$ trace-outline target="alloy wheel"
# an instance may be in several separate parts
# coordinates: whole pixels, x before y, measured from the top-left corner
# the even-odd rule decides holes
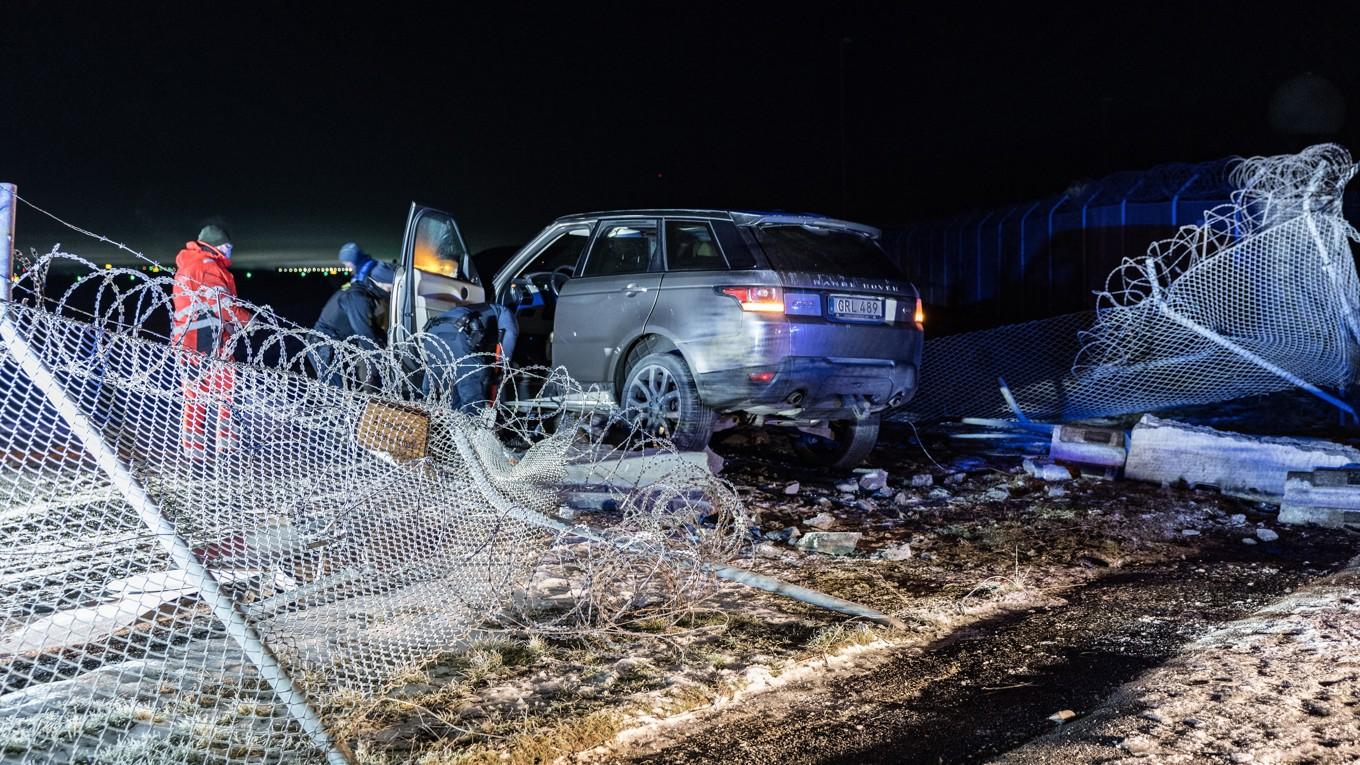
[[[631,377],[625,393],[625,414],[634,427],[644,434],[654,437],[669,437],[677,431],[681,417],[680,405],[681,395],[677,379],[664,367],[654,363],[637,369]]]

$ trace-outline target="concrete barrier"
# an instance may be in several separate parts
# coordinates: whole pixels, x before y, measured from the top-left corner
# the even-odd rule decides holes
[[[1277,437],[1252,436],[1189,425],[1146,415],[1132,430],[1125,470],[1126,477],[1136,480],[1169,484],[1183,481],[1190,485],[1216,487],[1226,493],[1277,503],[1283,499],[1287,474],[1291,471],[1306,471],[1360,464],[1360,450],[1323,440]]]
[[[1288,474],[1278,520],[1282,523],[1301,525],[1309,524],[1332,528],[1343,528],[1360,532],[1360,468],[1321,469],[1312,471],[1293,471]]]
[[[1053,429],[1050,447],[1050,461],[1075,467],[1083,474],[1093,474],[1114,478],[1124,467],[1127,455],[1126,434],[1122,429],[1089,426],[1074,424],[1063,424]]]

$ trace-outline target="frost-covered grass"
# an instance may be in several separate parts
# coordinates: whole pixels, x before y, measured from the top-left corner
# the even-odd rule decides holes
[[[282,712],[275,705],[243,703],[208,708],[176,699],[156,706],[128,701],[74,704],[62,709],[0,718],[0,755],[45,756],[100,765],[162,764],[203,762],[211,756],[267,761],[296,748],[301,739],[280,726]]]
[[[76,708],[64,711],[49,711],[27,716],[12,716],[0,718],[0,752],[21,753],[36,749],[40,750],[57,745],[77,743],[83,736],[99,736],[105,729],[125,729],[140,721],[151,721],[155,716],[150,708],[126,702],[116,702],[104,709]]]

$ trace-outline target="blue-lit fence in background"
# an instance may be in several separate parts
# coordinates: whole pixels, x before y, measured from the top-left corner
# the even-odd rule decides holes
[[[915,282],[931,312],[931,334],[943,334],[1094,309],[1094,292],[1104,288],[1107,276],[1126,258],[1143,253],[1152,242],[1170,237],[1180,226],[1202,224],[1204,210],[1230,201],[1232,158],[1195,164],[1173,163],[1142,171],[1117,173],[1095,181],[1076,184],[1057,196],[943,220],[885,227],[883,243],[889,254]],[[1355,219],[1357,198],[1348,193],[1345,207],[1348,218]]]

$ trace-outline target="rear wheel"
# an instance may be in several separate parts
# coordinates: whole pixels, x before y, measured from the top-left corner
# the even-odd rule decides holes
[[[646,439],[667,438],[681,450],[699,450],[707,447],[716,419],[715,411],[701,402],[693,376],[682,358],[673,353],[653,353],[639,359],[630,367],[622,388],[620,400],[623,415],[638,435]]]
[[[809,434],[800,434],[794,441],[794,449],[798,456],[807,463],[835,470],[847,470],[858,466],[870,455],[877,443],[880,426],[880,416],[871,415],[863,419],[833,421],[830,426],[832,435],[831,439]]]

